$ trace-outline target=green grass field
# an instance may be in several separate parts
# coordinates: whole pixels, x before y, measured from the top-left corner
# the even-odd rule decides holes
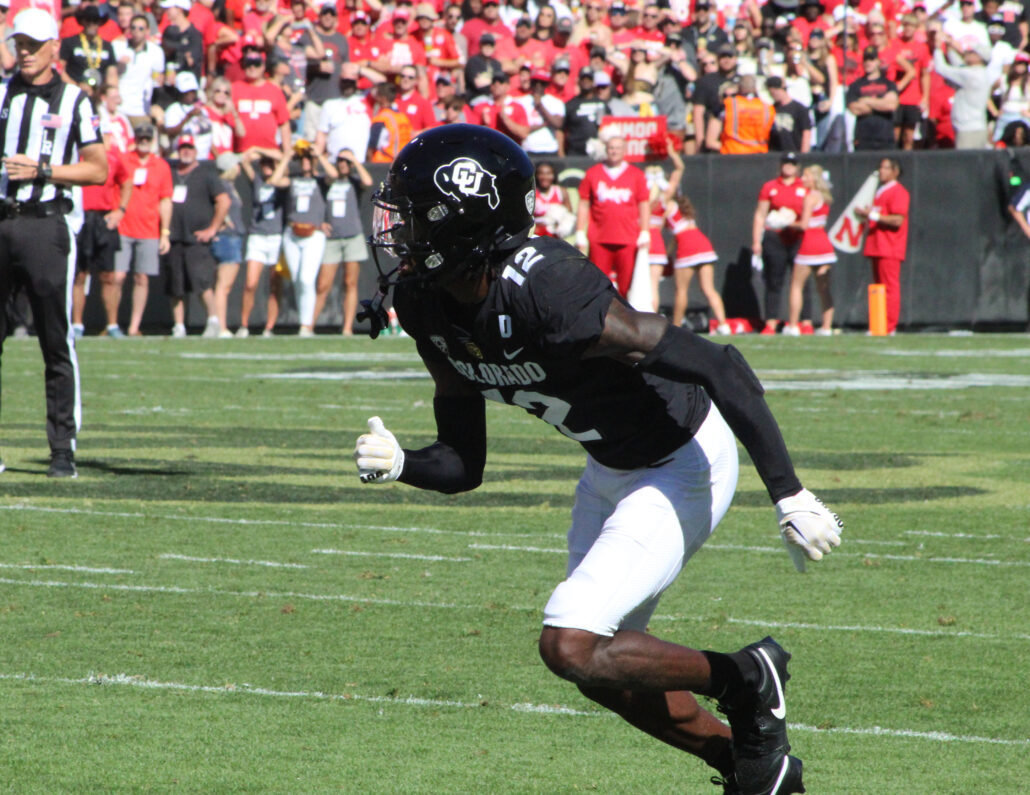
[[[409,339],[85,340],[80,345],[85,420],[79,440],[79,480],[47,480],[42,365],[36,341],[8,341],[4,351],[0,451],[9,469],[0,476],[0,789],[5,792],[714,793],[704,765],[634,732],[546,671],[535,652],[542,606],[564,571],[564,532],[583,456],[578,446],[518,409],[489,406],[490,452],[485,484],[470,495],[442,496],[397,485],[361,486],[351,459],[354,438],[377,413],[407,446],[423,446],[433,433],[430,387]],[[810,793],[1020,793],[1030,788],[1030,587],[1030,339],[1025,335],[920,336],[735,339],[764,382],[803,481],[846,520],[845,546],[802,577],[777,541],[774,512],[745,454],[734,508],[661,603],[651,631],[694,647],[732,650],[772,632],[792,654],[788,720]]]

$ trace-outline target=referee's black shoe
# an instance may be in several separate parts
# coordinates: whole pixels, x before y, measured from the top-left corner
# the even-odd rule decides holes
[[[75,464],[73,452],[69,449],[58,449],[51,452],[48,476],[54,478],[76,478],[78,474]]]
[[[727,716],[732,731],[733,741],[735,791],[745,795],[785,795],[805,792],[802,780],[802,761],[789,755],[790,746],[787,740],[786,713],[784,690],[788,678],[787,663],[792,656],[770,637],[740,650],[751,657],[758,669],[758,678],[747,690],[719,703],[719,710]]]

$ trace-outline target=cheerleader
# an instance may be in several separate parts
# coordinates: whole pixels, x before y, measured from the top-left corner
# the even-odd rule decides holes
[[[575,230],[575,219],[568,192],[556,182],[556,171],[553,164],[545,161],[537,164],[535,171],[535,179],[536,185],[535,194],[534,217],[536,222],[535,235],[544,236],[566,237]]]
[[[665,243],[662,232],[666,224],[666,215],[673,205],[673,199],[680,184],[684,170],[682,159],[675,150],[670,150],[669,156],[673,164],[673,169],[667,179],[661,166],[653,165],[644,170],[650,193],[649,233],[650,237],[648,257],[651,281],[653,312],[659,312],[659,285],[662,277],[672,275]]]
[[[827,220],[832,202],[832,195],[822,167],[813,164],[803,171],[801,181],[806,190],[801,217],[795,226],[804,232],[798,253],[795,259],[790,289],[789,320],[782,333],[789,336],[800,336],[799,322],[802,309],[804,285],[814,269],[816,285],[822,307],[822,325],[815,333],[821,336],[831,336],[834,308],[830,287],[830,268],[837,260],[834,249],[826,231]]]
[[[698,274],[699,285],[716,320],[716,334],[727,335],[732,333],[726,320],[724,304],[714,284],[714,267],[717,257],[709,240],[697,226],[695,211],[691,201],[686,195],[680,195],[677,201],[671,205],[666,220],[676,238],[676,257],[674,263],[675,293],[672,322],[676,327],[682,323],[688,303],[688,289],[695,270]]]

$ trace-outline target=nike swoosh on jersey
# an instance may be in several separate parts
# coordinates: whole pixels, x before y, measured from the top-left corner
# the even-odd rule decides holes
[[[757,650],[764,660],[772,677],[775,687],[778,702],[777,706],[771,709],[771,712],[774,717],[781,720],[785,718],[786,713],[782,687],[778,674],[774,665],[764,649],[760,648]]]
[[[523,350],[524,346],[510,352],[506,351],[502,351],[504,356],[508,360],[512,360],[518,356]]]

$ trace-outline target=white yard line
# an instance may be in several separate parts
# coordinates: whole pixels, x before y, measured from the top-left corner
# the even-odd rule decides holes
[[[0,568],[5,569],[34,570],[62,570],[91,573],[112,574],[134,574],[134,570],[106,567],[92,567],[80,565],[38,564],[22,564],[0,563]]]
[[[172,553],[166,553],[158,555],[158,559],[177,560],[192,562],[229,564],[234,565],[257,566],[274,568],[307,569],[311,567],[304,564],[257,560],[246,560],[217,557],[198,557]]]
[[[41,676],[25,673],[0,673],[0,680],[40,683],[47,685],[81,685],[97,687],[119,687],[223,695],[243,695],[269,698],[371,703],[391,706],[470,709],[499,708],[527,714],[550,716],[593,717],[614,718],[612,713],[594,710],[588,711],[564,706],[527,703],[506,704],[490,699],[463,701],[432,699],[415,696],[399,697],[297,690],[293,691],[276,690],[247,684],[204,685],[154,680],[141,675],[118,674],[110,675],[92,673],[80,678]],[[823,734],[842,734],[862,736],[926,740],[937,743],[945,742],[1023,747],[1030,746],[1030,739],[988,737],[972,735],[960,735],[942,731],[921,731],[874,726],[870,727],[840,727],[824,728],[803,724],[789,724],[790,730]]]
[[[436,555],[425,555],[405,553],[380,553],[333,549],[312,549],[311,554],[383,558],[392,558],[439,562],[471,562],[474,558],[464,557],[451,557]]]
[[[494,609],[485,605],[468,605],[392,599],[344,594],[318,594],[301,592],[264,590],[237,591],[209,588],[113,583],[73,582],[46,580],[23,580],[0,578],[0,585],[41,588],[66,588],[105,591],[115,591],[194,596],[221,596],[234,598],[287,599],[301,599],[314,601],[354,603],[407,608],[425,608],[479,611]],[[1000,634],[929,630],[862,625],[837,626],[792,622],[778,622],[750,619],[702,616],[654,615],[653,620],[710,623],[717,620],[724,623],[771,628],[782,628],[823,632],[858,632],[896,634],[948,638],[966,638],[1008,641],[1030,641],[1030,634]],[[506,605],[502,609],[511,611],[539,613],[542,606]]]

